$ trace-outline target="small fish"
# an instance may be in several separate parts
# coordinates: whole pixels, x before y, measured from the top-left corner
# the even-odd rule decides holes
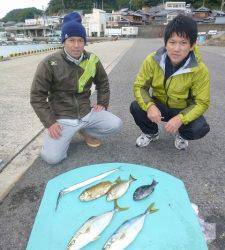
[[[147,197],[153,192],[155,187],[158,183],[159,182],[157,182],[153,179],[152,183],[149,185],[145,185],[138,187],[135,191],[133,195],[133,200],[137,201],[140,200],[141,200]]]
[[[152,203],[145,212],[145,213],[139,215],[124,222],[106,242],[103,248],[103,250],[111,250],[126,249],[135,239],[143,227],[146,216],[150,213],[150,214],[155,212],[159,210],[155,208],[154,207],[154,203]]]
[[[113,183],[109,181],[104,181],[106,182],[101,182],[91,187],[86,189],[81,193],[79,197],[81,201],[90,201],[98,198],[105,195],[109,190],[113,184]]]
[[[85,246],[91,242],[97,240],[106,227],[109,225],[114,215],[117,211],[123,211],[129,209],[127,208],[120,208],[117,203],[117,201],[114,201],[114,209],[97,216],[94,216],[88,219],[75,234],[71,239],[68,244],[67,246],[67,250],[78,250]]]
[[[128,189],[130,184],[137,179],[135,179],[135,178],[130,175],[130,176],[129,180],[125,180],[117,179],[116,183],[111,187],[107,194],[107,198],[106,196],[107,201],[111,201],[117,199],[126,193],[127,189]]]

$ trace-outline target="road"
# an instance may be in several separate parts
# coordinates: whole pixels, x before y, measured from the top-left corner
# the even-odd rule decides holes
[[[79,137],[75,137],[69,149],[69,157],[60,164],[53,167],[48,166],[38,157],[34,162],[30,168],[6,198],[0,206],[0,249],[24,249],[28,240],[37,211],[47,182],[54,177],[71,169],[81,166],[106,162],[126,162],[140,164],[156,168],[182,179],[186,187],[191,201],[199,206],[202,215],[206,221],[217,223],[217,238],[209,247],[210,250],[218,249],[225,250],[225,198],[224,200],[225,186],[224,178],[225,174],[225,157],[224,153],[225,143],[225,136],[224,129],[225,119],[222,114],[225,112],[225,59],[224,61],[225,48],[218,48],[219,54],[216,47],[201,48],[203,58],[211,74],[211,105],[205,116],[211,128],[210,133],[203,139],[196,141],[190,142],[188,150],[184,151],[177,151],[174,146],[174,136],[166,135],[162,127],[160,129],[160,140],[152,144],[145,148],[135,148],[135,141],[140,132],[136,126],[129,112],[129,104],[133,100],[132,89],[133,82],[141,64],[146,55],[159,47],[162,42],[160,39],[138,39],[113,69],[109,75],[111,87],[111,95],[110,110],[115,114],[121,117],[124,123],[124,126],[121,132],[113,136],[104,139],[101,148],[95,149],[88,148]]]

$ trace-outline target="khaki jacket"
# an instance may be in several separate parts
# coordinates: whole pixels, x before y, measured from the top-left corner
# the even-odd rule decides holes
[[[44,59],[38,66],[33,81],[30,94],[30,102],[34,110],[41,121],[46,128],[50,127],[53,124],[60,118],[66,118],[79,119],[89,113],[91,109],[90,101],[91,87],[93,82],[97,91],[97,104],[103,105],[106,109],[108,107],[110,95],[108,77],[99,59],[96,55],[84,51],[83,59],[78,65],[68,60],[63,49],[62,50],[52,54]]]

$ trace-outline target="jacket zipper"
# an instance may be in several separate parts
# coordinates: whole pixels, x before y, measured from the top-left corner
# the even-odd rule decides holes
[[[172,77],[170,77],[170,80],[166,88],[166,83],[168,79],[166,81],[164,78],[164,87],[166,94],[166,105],[168,108],[168,102],[169,98],[167,94],[169,89],[170,84],[172,80]]]
[[[77,117],[79,121],[80,119],[79,105],[77,99],[74,95],[74,99],[77,106]],[[77,92],[78,94],[78,89],[79,85],[78,87],[79,84],[78,79],[78,75],[76,71],[76,84],[77,82],[76,87]]]

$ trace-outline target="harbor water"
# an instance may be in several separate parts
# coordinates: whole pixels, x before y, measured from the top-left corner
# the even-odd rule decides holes
[[[30,44],[12,45],[6,45],[0,46],[0,56],[6,57],[13,53],[24,52],[36,50],[40,50],[45,49],[57,47],[61,44],[60,43],[56,43],[54,44]]]

